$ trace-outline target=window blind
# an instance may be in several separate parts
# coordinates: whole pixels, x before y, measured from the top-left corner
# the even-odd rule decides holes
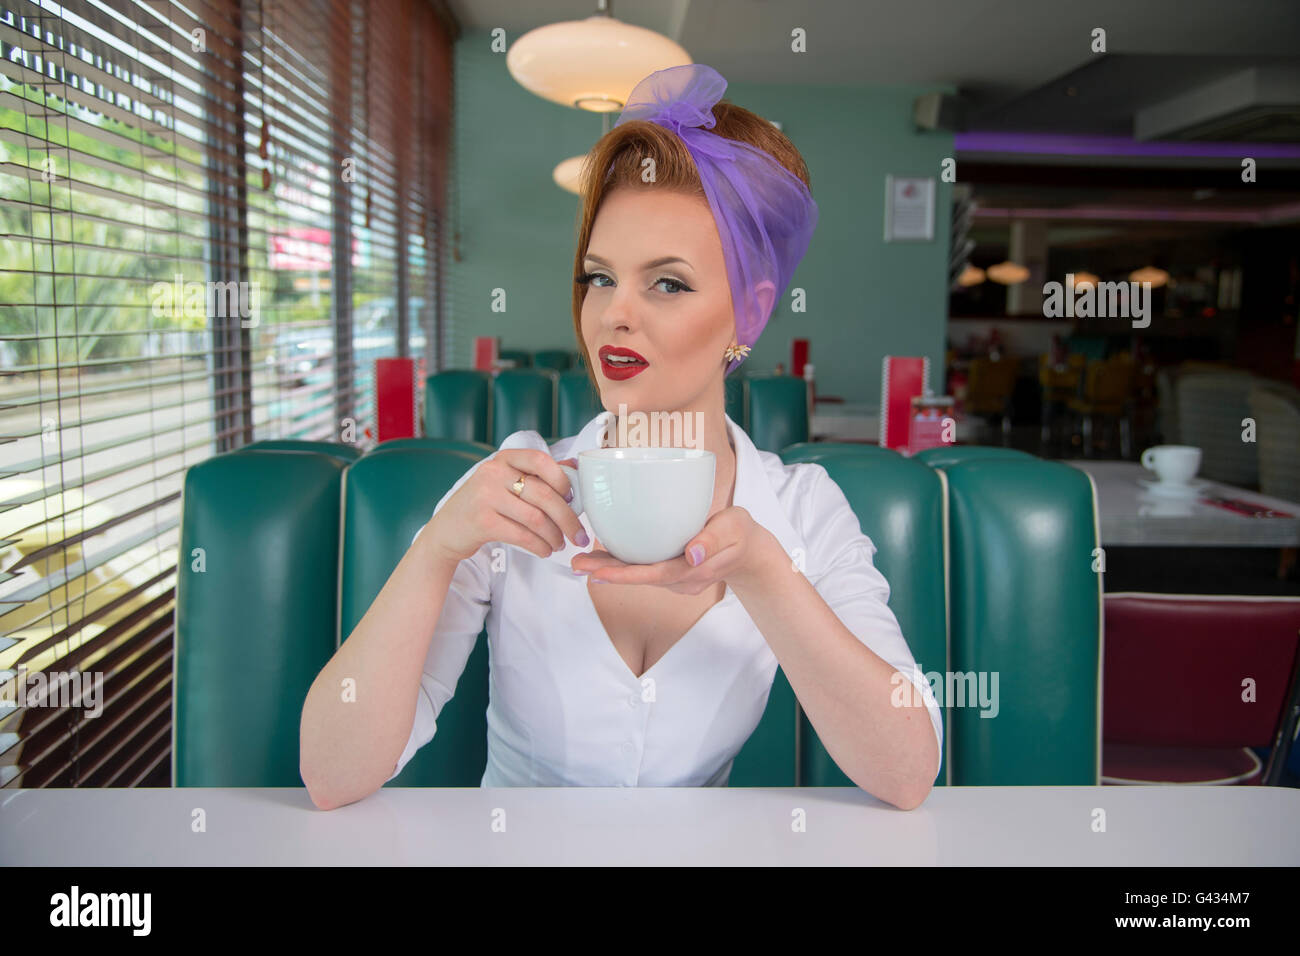
[[[445,188],[454,23],[443,4],[425,0],[78,0],[0,0],[0,570],[0,787],[167,785],[170,779],[172,617],[181,485],[187,468],[209,456],[270,437],[342,439],[349,419],[360,443],[374,416],[369,383],[375,356],[417,354],[435,362],[441,324],[436,292]]]

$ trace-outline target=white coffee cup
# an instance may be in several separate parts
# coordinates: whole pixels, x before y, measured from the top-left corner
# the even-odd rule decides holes
[[[1203,453],[1199,447],[1180,445],[1161,445],[1148,448],[1142,453],[1140,461],[1143,467],[1154,472],[1162,483],[1173,485],[1185,485],[1197,474]]]
[[[575,493],[570,506],[578,516],[585,512],[600,544],[614,557],[628,564],[651,564],[680,556],[689,542],[706,524],[713,498],[717,457],[710,451],[682,448],[603,448],[579,452],[577,470],[561,464]]]

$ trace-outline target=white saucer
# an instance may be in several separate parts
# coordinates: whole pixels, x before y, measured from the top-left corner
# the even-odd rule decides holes
[[[1170,498],[1190,498],[1195,497],[1210,483],[1206,480],[1193,479],[1183,484],[1178,484],[1163,482],[1158,479],[1140,477],[1137,482],[1149,493],[1156,496]]]

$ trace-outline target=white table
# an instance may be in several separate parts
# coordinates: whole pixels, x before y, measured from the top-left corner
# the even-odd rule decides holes
[[[814,440],[879,442],[880,428],[880,408],[878,404],[860,403],[817,403],[811,418],[811,429]],[[970,443],[974,434],[974,425],[967,415],[955,419],[955,440],[961,443]]]
[[[1096,488],[1103,546],[1295,547],[1300,544],[1300,505],[1222,483],[1210,482],[1204,490],[1229,498],[1240,498],[1297,516],[1292,518],[1259,518],[1240,515],[1195,499],[1180,500],[1154,496],[1137,483],[1138,477],[1151,478],[1153,474],[1134,462],[1114,461],[1072,460],[1063,462],[1092,475]]]
[[[1274,787],[1106,787],[937,787],[915,811],[900,811],[855,788],[465,789],[385,789],[349,806],[329,811],[315,810],[304,789],[62,789],[5,791],[0,798],[0,861],[9,866],[513,864],[972,865],[1134,866],[1300,865],[1300,790]],[[194,808],[205,810],[206,833],[193,833],[190,825]],[[1106,812],[1106,832],[1092,831],[1095,807]],[[806,832],[791,829],[796,809],[806,816]],[[504,811],[505,832],[492,831],[496,810]]]

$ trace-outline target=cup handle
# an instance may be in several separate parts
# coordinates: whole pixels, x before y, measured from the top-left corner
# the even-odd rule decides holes
[[[576,515],[581,516],[584,511],[581,501],[581,492],[578,471],[572,467],[567,465],[561,464],[559,466],[565,473],[569,480],[571,489],[573,493],[573,499],[569,504],[570,508],[574,511]]]
[[[1154,471],[1152,457],[1154,449],[1149,448],[1142,453],[1140,460],[1142,467],[1148,470]]]

